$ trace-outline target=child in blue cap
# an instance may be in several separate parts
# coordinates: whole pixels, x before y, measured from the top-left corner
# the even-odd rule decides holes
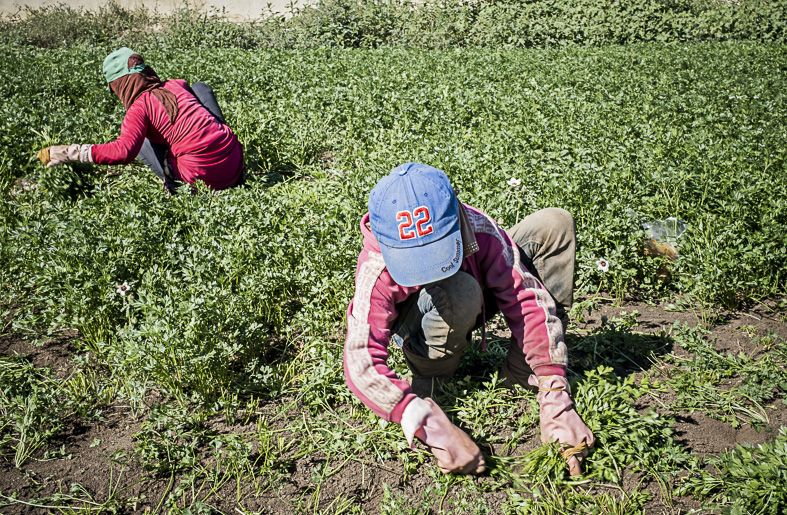
[[[514,339],[500,375],[508,382],[537,387],[542,442],[560,441],[571,475],[581,474],[581,461],[594,442],[593,434],[576,412],[566,376],[567,352],[564,340],[565,313],[573,301],[573,277],[575,253],[575,230],[572,216],[562,209],[545,209],[528,216],[508,233],[484,213],[458,200],[445,173],[422,163],[405,163],[380,180],[370,194],[368,211],[359,224],[365,241],[356,268],[355,293],[347,312],[348,328],[344,351],[345,383],[364,404],[388,421],[400,423],[410,446],[417,437],[431,449],[443,473],[482,473],[485,469],[484,457],[468,435],[452,423],[432,398],[413,390],[438,378],[451,377],[470,343],[470,334],[498,311],[502,311]],[[387,365],[388,347],[391,340],[400,347],[413,374],[412,384],[396,375]]]

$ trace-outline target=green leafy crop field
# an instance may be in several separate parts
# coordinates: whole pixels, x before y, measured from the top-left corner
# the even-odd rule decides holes
[[[0,471],[0,504],[8,509],[65,511],[417,513],[614,513],[712,511],[779,513],[785,509],[787,340],[784,305],[787,248],[787,50],[784,45],[738,42],[526,49],[318,49],[293,51],[191,48],[151,41],[138,49],[161,76],[208,82],[246,150],[250,178],[243,188],[214,193],[203,187],[168,197],[144,166],[43,169],[33,155],[44,144],[109,142],[118,132],[123,108],[103,85],[99,67],[107,49],[77,45],[48,49],[1,43],[8,69],[0,77]],[[473,351],[437,398],[488,454],[491,472],[480,478],[443,476],[425,449],[408,450],[399,426],[383,424],[345,389],[342,370],[343,316],[350,297],[367,194],[378,179],[405,160],[426,162],[447,171],[463,200],[482,209],[507,227],[539,207],[560,206],[576,216],[578,240],[577,298],[568,344],[577,405],[599,441],[581,478],[569,480],[556,448],[537,445],[538,413],[534,393],[500,388],[495,373],[508,345],[507,329],[495,322],[490,349]],[[686,222],[676,261],[645,255],[643,224],[674,216]],[[391,352],[396,370],[407,371],[401,356]]]

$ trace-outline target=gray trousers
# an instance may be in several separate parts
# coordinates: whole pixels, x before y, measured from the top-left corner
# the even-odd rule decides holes
[[[137,158],[151,168],[158,177],[163,181],[165,186],[168,191],[173,192],[177,186],[177,181],[170,172],[167,160],[167,156],[169,149],[168,145],[164,144],[154,144],[147,137],[144,141]],[[191,91],[200,103],[218,120],[225,124],[222,111],[219,106],[212,90],[207,84],[200,82],[196,82],[191,87]]]
[[[400,314],[393,328],[393,341],[402,348],[407,363],[414,375],[414,382],[424,378],[441,378],[453,375],[470,343],[469,338],[482,309],[484,296],[481,286],[470,274],[460,271],[446,279],[427,285],[400,305]],[[573,217],[564,209],[548,208],[533,213],[507,231],[519,248],[522,262],[545,286],[556,302],[558,315],[564,323],[564,330],[567,323],[567,312],[573,302],[576,232]],[[531,371],[525,362],[523,352],[512,344],[500,375],[507,381],[526,385]],[[487,311],[487,318],[494,314]]]

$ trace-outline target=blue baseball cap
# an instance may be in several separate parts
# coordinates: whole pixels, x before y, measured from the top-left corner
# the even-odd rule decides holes
[[[427,284],[449,277],[458,271],[463,259],[463,246],[460,221],[459,202],[445,173],[433,167],[418,163],[405,163],[392,170],[390,174],[379,181],[371,192],[368,203],[371,229],[379,244],[385,265],[394,281],[403,286],[415,286]]]

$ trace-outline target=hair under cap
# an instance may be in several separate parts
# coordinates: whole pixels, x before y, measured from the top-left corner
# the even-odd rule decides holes
[[[129,60],[133,55],[137,55],[134,51],[126,47],[122,47],[112,52],[104,59],[102,67],[104,76],[108,84],[121,77],[135,73],[141,73],[145,68],[145,64],[141,62],[129,68]]]

